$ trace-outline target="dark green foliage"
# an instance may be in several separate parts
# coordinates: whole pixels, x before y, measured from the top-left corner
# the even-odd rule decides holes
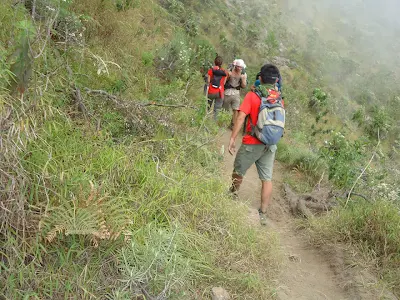
[[[131,8],[135,8],[138,4],[138,1],[136,0],[115,0],[115,5],[118,11],[123,11],[127,10]]]
[[[315,88],[313,91],[313,93],[309,102],[309,107],[315,111],[319,112],[322,108],[326,107],[328,103],[328,95],[323,90],[319,88]]]
[[[163,0],[161,2],[162,6],[166,8],[173,16],[183,27],[185,31],[189,36],[194,37],[198,35],[199,31],[200,20],[200,16],[194,12],[181,1],[177,0]]]
[[[35,36],[36,32],[34,27],[32,23],[28,20],[23,20],[25,21],[20,21],[17,25],[19,32],[17,40],[17,46],[9,61],[10,61],[10,70],[13,75],[11,80],[9,80],[11,84],[9,88],[12,93],[15,94],[18,92],[22,95],[28,87],[28,85],[32,72],[33,58],[30,49],[30,44]]]
[[[352,184],[360,172],[361,164],[364,158],[365,142],[361,140],[357,140],[353,142],[348,140],[342,133],[336,132],[330,140],[326,142],[325,147],[320,148],[320,154],[328,164],[329,168],[329,179],[333,181],[338,187],[347,187]]]
[[[363,126],[365,122],[366,118],[365,111],[364,107],[361,107],[353,114],[352,119],[354,121],[359,125],[357,126]]]
[[[179,78],[184,79],[188,78],[192,71],[191,68],[191,60],[194,54],[193,50],[190,46],[190,42],[187,36],[181,33],[177,33],[174,37],[174,39],[164,46],[159,50],[155,59],[155,65],[159,73],[162,77],[166,79],[171,80],[178,77]]]
[[[370,110],[371,119],[369,121],[366,125],[366,130],[372,138],[385,138],[390,130],[392,121],[389,115],[384,107],[376,105]]]
[[[127,126],[125,119],[123,116],[116,112],[107,112],[102,115],[103,124],[103,129],[114,137],[124,137],[128,133]]]
[[[268,55],[276,55],[279,48],[279,43],[273,31],[269,31],[266,39],[265,42],[268,47]]]
[[[198,35],[199,33],[199,27],[200,21],[199,16],[198,16],[192,12],[188,12],[184,18],[183,16],[181,21],[183,24],[187,34],[192,37],[194,37]]]
[[[143,52],[142,55],[142,62],[144,66],[152,66],[154,58],[154,56],[152,52]]]
[[[198,68],[203,67],[207,68],[212,66],[215,57],[216,51],[214,47],[211,43],[206,40],[198,38],[194,40],[194,56],[191,62],[195,69],[200,69]]]

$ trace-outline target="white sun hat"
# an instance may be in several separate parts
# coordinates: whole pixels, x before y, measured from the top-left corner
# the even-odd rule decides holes
[[[238,66],[244,68],[246,68],[246,66],[243,60],[241,59],[236,59],[233,61],[233,65],[236,66]]]

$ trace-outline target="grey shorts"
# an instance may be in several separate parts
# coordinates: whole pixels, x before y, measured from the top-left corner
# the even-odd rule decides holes
[[[236,94],[238,95],[225,95],[224,98],[223,104],[223,108],[227,110],[239,110],[240,104],[240,94]]]
[[[234,163],[234,173],[240,176],[244,176],[247,171],[251,166],[255,162],[257,169],[259,177],[262,181],[272,181],[273,167],[277,146],[275,145],[267,146],[263,144],[251,145],[242,144],[236,156]]]
[[[215,93],[217,94],[208,94],[208,100],[209,108],[211,108],[214,103],[214,111],[221,109],[223,104],[223,99],[221,98],[219,93]]]

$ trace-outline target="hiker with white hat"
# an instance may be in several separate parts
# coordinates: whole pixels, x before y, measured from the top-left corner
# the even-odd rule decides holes
[[[232,68],[229,69],[228,76],[225,86],[224,100],[223,107],[226,110],[232,110],[233,114],[232,117],[231,128],[233,128],[238,112],[240,105],[240,89],[245,88],[247,83],[247,75],[245,71],[246,65],[242,59],[235,59],[232,64]]]

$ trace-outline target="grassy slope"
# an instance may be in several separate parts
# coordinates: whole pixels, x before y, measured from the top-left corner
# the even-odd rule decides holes
[[[217,285],[223,286],[239,299],[265,299],[273,294],[272,280],[278,263],[274,236],[260,240],[256,231],[245,224],[244,210],[238,209],[226,195],[226,185],[219,179],[218,150],[210,146],[219,128],[205,117],[200,75],[192,73],[196,65],[186,64],[187,69],[161,70],[160,58],[177,45],[188,52],[199,44],[179,28],[177,15],[171,15],[157,3],[137,0],[120,12],[112,2],[89,0],[65,7],[63,13],[79,16],[84,28],[85,43],[73,43],[65,49],[62,41],[50,40],[42,54],[36,59],[31,84],[22,102],[2,92],[2,114],[13,108],[4,130],[2,183],[13,182],[2,195],[9,200],[2,224],[1,268],[2,296],[14,299],[30,298],[131,299],[147,293],[153,295],[164,294],[173,299],[203,299],[208,297],[210,288]],[[10,3],[1,3],[2,25],[13,35],[2,35],[2,43],[15,43],[6,50],[10,53],[19,46],[15,37],[20,31],[16,24],[29,16],[22,6],[12,9]],[[195,105],[198,109],[180,109],[136,106],[150,101],[161,103]],[[84,88],[100,89],[124,99],[117,103],[106,97],[86,94]],[[75,97],[75,87],[80,88],[86,116],[81,111]],[[36,43],[32,46],[36,54],[42,44]],[[191,82],[185,82],[189,70]],[[21,141],[19,146],[13,143],[17,140]]]
[[[328,87],[317,71],[307,64],[307,53],[277,19],[279,8],[271,2],[236,7],[237,1],[226,3],[210,1],[200,2],[174,1],[147,2],[139,0],[128,2],[129,6],[119,11],[115,5],[106,1],[88,0],[75,3],[66,10],[80,17],[86,29],[84,44],[72,44],[66,52],[63,45],[51,40],[41,56],[35,60],[35,70],[30,90],[21,104],[2,92],[2,113],[6,114],[9,106],[14,112],[7,123],[7,136],[3,184],[13,177],[15,184],[9,185],[4,197],[21,201],[8,201],[11,213],[5,213],[3,228],[2,269],[3,294],[12,298],[32,297],[62,298],[77,294],[82,298],[101,297],[124,299],[143,293],[142,288],[156,294],[162,291],[168,281],[172,298],[205,298],[211,285],[222,285],[239,298],[259,299],[273,294],[271,282],[276,268],[273,236],[268,242],[257,239],[257,233],[241,222],[244,213],[231,206],[225,194],[226,187],[218,179],[218,150],[208,146],[220,129],[204,117],[204,100],[199,94],[202,82],[196,70],[204,59],[212,58],[216,50],[228,61],[240,53],[249,66],[250,80],[254,77],[260,62],[268,61],[279,52],[277,46],[282,41],[287,48],[286,55],[297,62],[298,68],[282,68],[288,114],[288,131],[278,157],[297,171],[288,175],[287,181],[296,185],[301,192],[312,188],[325,172],[333,167],[339,183],[351,184],[363,162],[359,156],[351,157],[341,154],[354,152],[359,133],[354,131],[354,124],[341,122],[332,112],[326,117],[327,125],[314,122],[317,113],[307,108],[314,87],[322,87],[331,93],[329,110],[336,112],[337,88]],[[378,234],[359,235],[369,229],[352,224],[354,217],[361,209],[366,219],[385,213],[387,205],[383,202],[372,209],[363,203],[357,203],[353,211],[337,211],[314,226],[324,238],[366,243],[368,249],[374,249],[398,223],[393,215],[385,224],[382,218],[377,219],[377,224],[384,225]],[[17,21],[25,19],[26,13],[23,9],[13,10],[4,3],[1,20],[5,29],[1,34],[2,44],[12,44],[3,50],[8,56],[17,46]],[[166,109],[133,105],[155,100],[160,103],[195,105],[200,109]],[[104,90],[126,100],[123,107],[105,97],[85,94],[85,87]],[[329,133],[311,136],[311,125],[352,135],[351,142]],[[81,89],[88,116],[79,111],[71,89],[75,85]],[[378,170],[370,173],[359,189],[368,190],[372,182],[382,181],[382,173]],[[381,271],[397,260],[396,256],[380,251]],[[360,155],[368,160],[372,149],[367,142]],[[325,140],[330,142],[327,152],[319,153]],[[398,277],[389,269],[392,282],[398,282]],[[23,147],[16,147],[12,140],[20,140]],[[221,116],[220,125],[224,126],[227,116]],[[348,231],[335,230],[337,224]],[[67,64],[71,66],[72,74],[65,68]],[[390,249],[399,249],[393,242]],[[22,235],[22,227],[29,232]],[[177,57],[178,64],[171,63]]]

